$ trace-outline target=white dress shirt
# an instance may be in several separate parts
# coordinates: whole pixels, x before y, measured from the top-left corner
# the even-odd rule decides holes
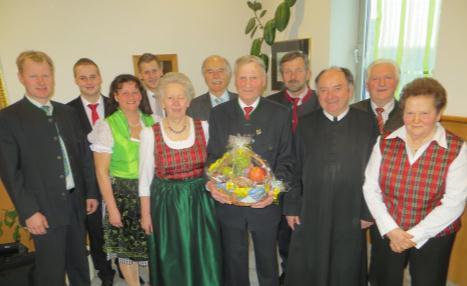
[[[155,121],[156,122],[160,122],[163,117],[165,117],[164,111],[160,103],[160,100],[158,96],[150,90],[146,89],[148,99],[152,112],[152,116]]]
[[[139,196],[150,196],[150,187],[154,177],[155,169],[154,146],[154,135],[152,127],[145,127],[141,132],[140,139],[139,162]],[[179,141],[174,141],[169,138],[162,127],[161,128],[162,138],[164,142],[169,148],[178,150],[192,147],[195,142],[195,128],[193,120],[189,117],[189,125],[190,133],[187,139]],[[208,142],[208,123],[205,121],[201,121],[206,143]]]
[[[249,106],[253,107],[252,112],[251,110],[250,115],[257,107],[259,103],[260,99],[260,97],[259,97],[250,105],[245,104],[239,97],[238,100],[239,104],[244,114],[245,114],[245,112],[244,107],[248,107]]]
[[[381,108],[385,109],[384,110],[382,113],[383,122],[385,123],[388,119],[389,118],[389,114],[391,113],[395,106],[395,102],[394,98]],[[374,114],[377,114],[376,109],[380,106],[377,106],[370,98],[370,104]]]
[[[446,179],[445,192],[441,200],[441,204],[430,211],[417,225],[406,231],[413,236],[412,241],[416,243],[416,248],[422,247],[430,238],[434,237],[457,219],[462,213],[464,209],[467,195],[467,149],[465,141],[459,154],[450,165]],[[363,188],[365,200],[372,215],[382,236],[399,227],[388,211],[383,199],[383,195],[379,183],[379,175],[382,158],[379,142],[381,137],[379,137],[374,147],[365,172],[365,182]],[[409,163],[413,165],[424,152],[433,140],[442,148],[447,148],[446,133],[445,129],[438,122],[436,131],[432,139],[419,148],[414,155],[407,144],[407,133],[404,125],[392,133],[387,138],[394,138],[398,137],[405,142]]]
[[[347,109],[343,112],[337,116],[337,120],[338,121],[342,120],[348,113],[350,109],[349,108],[348,106]],[[330,114],[323,109],[323,112],[326,117],[331,121],[334,121],[334,117],[336,117],[336,116],[334,116]]]
[[[89,108],[88,104],[94,104],[87,100],[82,96],[80,96],[82,104],[87,116],[89,123],[90,121],[91,126],[93,126],[92,121],[92,112],[91,108]],[[98,104],[96,110],[99,116],[99,119],[103,119],[105,117],[104,106],[104,101],[102,96],[99,96],[99,98],[97,102],[96,103]]]

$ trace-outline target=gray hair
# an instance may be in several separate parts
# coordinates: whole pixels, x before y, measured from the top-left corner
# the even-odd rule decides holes
[[[262,59],[256,56],[252,55],[246,55],[241,57],[236,60],[235,65],[234,71],[235,75],[237,74],[240,67],[247,64],[252,63],[256,63],[260,68],[265,77],[266,75],[266,68],[264,63]]]
[[[395,75],[398,82],[400,78],[400,69],[396,61],[395,61],[391,59],[387,59],[383,58],[384,59],[378,59],[374,61],[368,66],[366,70],[366,74],[365,81],[367,82],[369,79],[372,69],[376,66],[382,64],[388,64],[393,66],[395,71]]]
[[[210,56],[209,56],[203,61],[201,70],[202,74],[204,74],[205,66],[207,61],[211,59],[215,58],[219,59],[223,61],[225,66],[225,71],[226,69],[229,79],[231,76],[232,70],[230,64],[227,59],[219,55],[212,55]]]
[[[157,86],[156,93],[158,94],[159,98],[163,98],[165,95],[165,91],[166,87],[170,84],[179,84],[183,86],[185,90],[184,94],[186,98],[190,101],[195,97],[195,91],[193,85],[191,81],[185,74],[177,72],[169,72],[164,75],[160,80]]]

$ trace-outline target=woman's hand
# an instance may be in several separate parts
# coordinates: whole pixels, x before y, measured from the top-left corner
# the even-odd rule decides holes
[[[400,228],[396,228],[386,234],[386,235],[390,240],[390,246],[393,251],[397,253],[400,253],[408,249],[416,246],[416,245],[411,239],[414,237],[408,233]]]
[[[108,209],[109,219],[109,223],[113,226],[119,228],[123,227],[123,224],[121,220],[121,216],[119,210],[115,208],[116,209]]]
[[[141,219],[141,226],[147,235],[150,235],[153,231],[152,220],[150,214],[142,214]]]

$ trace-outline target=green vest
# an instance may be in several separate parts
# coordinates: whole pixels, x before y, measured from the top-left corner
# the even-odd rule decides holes
[[[110,172],[111,176],[128,179],[138,179],[138,172],[139,142],[137,142],[130,140],[130,129],[126,118],[123,112],[119,109],[106,119],[110,127],[114,142],[110,164]],[[151,127],[154,123],[153,117],[140,113],[143,122],[146,127]]]

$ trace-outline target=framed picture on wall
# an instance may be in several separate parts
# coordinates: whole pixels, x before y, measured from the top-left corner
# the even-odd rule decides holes
[[[168,72],[178,72],[178,63],[177,54],[155,54],[155,55],[161,63],[162,65],[163,72],[164,74]],[[138,68],[137,63],[141,55],[133,55],[132,58],[133,59],[134,73],[137,77],[138,75]]]
[[[271,76],[271,86],[272,90],[279,90],[283,89],[284,85],[281,79],[280,70],[279,68],[281,59],[285,54],[289,52],[298,50],[309,56],[310,39],[298,39],[296,40],[292,40],[276,42],[272,45],[271,49],[272,53]]]

